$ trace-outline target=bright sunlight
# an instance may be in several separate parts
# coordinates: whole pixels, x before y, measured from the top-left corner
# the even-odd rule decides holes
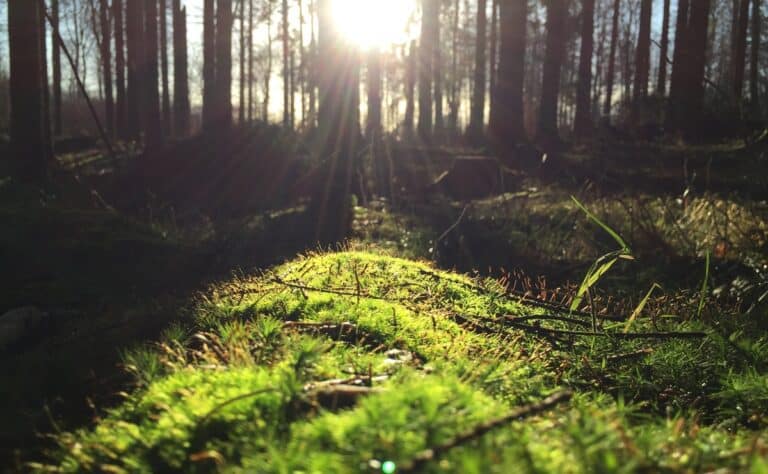
[[[393,44],[402,43],[410,39],[409,24],[409,19],[414,12],[416,3],[414,0],[333,0],[333,13],[336,25],[339,30],[348,40],[362,49],[383,49]]]

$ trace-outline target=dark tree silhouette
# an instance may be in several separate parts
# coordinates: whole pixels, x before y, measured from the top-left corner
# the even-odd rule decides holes
[[[215,0],[204,0],[203,13],[203,97],[202,124],[203,130],[208,131],[215,128],[216,105],[216,49]]]
[[[418,50],[419,59],[418,61],[419,81],[418,85],[419,101],[418,134],[422,140],[431,140],[433,124],[432,108],[433,98],[433,67],[436,30],[439,19],[439,0],[422,0],[422,15],[420,40]]]
[[[282,31],[282,39],[283,53],[282,57],[283,63],[283,126],[286,128],[292,128],[291,117],[291,87],[289,51],[291,47],[290,42],[288,11],[288,0],[282,0],[282,7],[281,11],[282,17],[281,25]]]
[[[435,24],[433,30],[433,65],[434,107],[435,111],[434,124],[434,135],[438,140],[442,140],[444,129],[443,102],[443,75],[440,16],[441,2],[437,1],[435,17]]]
[[[158,41],[158,7],[157,0],[145,0],[144,18],[145,22],[145,50],[144,87],[143,116],[145,143],[146,155],[153,152],[162,146],[163,140],[159,88]]]
[[[162,88],[162,130],[164,136],[168,136],[171,132],[171,112],[169,82],[168,36],[167,25],[167,4],[166,0],[159,0],[159,19],[160,49],[161,82]]]
[[[759,121],[761,113],[759,94],[759,79],[760,72],[759,59],[761,39],[761,0],[753,0],[752,17],[751,40],[750,69],[750,95],[752,118]]]
[[[42,2],[25,0],[8,0],[7,4],[10,62],[11,125],[10,129],[11,151],[10,158],[11,170],[18,179],[26,181],[44,181],[47,177],[50,154],[50,137],[46,129],[48,121],[45,108],[46,80],[46,63],[44,53],[45,33],[43,22]]]
[[[52,37],[52,69],[53,81],[52,85],[53,93],[52,115],[53,121],[53,133],[57,136],[62,134],[62,91],[61,86],[62,78],[60,45],[57,39],[60,34],[60,4],[59,0],[52,0],[51,7],[52,29],[51,35]]]
[[[231,90],[232,86],[232,39],[233,21],[232,0],[217,0],[216,21],[216,37],[215,41],[216,52],[215,88],[216,92],[215,105],[215,126],[220,129],[230,128],[233,119],[232,112]]]
[[[615,81],[616,52],[618,44],[619,21],[621,0],[614,0],[613,8],[612,23],[611,38],[609,51],[608,66],[606,81],[606,93],[603,111],[604,120],[606,124],[610,124],[611,119],[612,105]]]
[[[650,67],[650,52],[651,30],[652,4],[652,0],[641,0],[641,6],[638,37],[635,60],[635,71],[633,91],[634,95],[634,100],[636,104],[647,97]]]
[[[180,0],[173,0],[172,8],[173,12],[173,40],[174,62],[174,112],[173,117],[174,133],[175,137],[184,137],[189,134],[190,126],[190,107],[188,73],[188,57],[186,17],[186,7],[181,8]]]
[[[523,98],[525,67],[527,9],[527,0],[500,0],[500,47],[497,85],[493,93],[495,97],[492,103],[489,130],[491,140],[497,145],[508,148],[527,140],[524,125]]]
[[[114,26],[115,56],[115,79],[116,99],[115,124],[117,135],[121,138],[125,138],[126,126],[126,95],[125,72],[125,56],[123,10],[123,0],[113,0],[112,6]]]
[[[557,115],[562,63],[565,51],[565,22],[567,14],[567,2],[563,0],[551,0],[547,2],[546,50],[544,62],[542,84],[542,93],[540,107],[538,128],[537,132],[539,141],[546,146],[560,142],[557,123]]]
[[[112,78],[112,57],[110,44],[111,42],[111,30],[109,16],[109,6],[107,0],[99,0],[99,14],[101,30],[100,47],[101,62],[105,109],[106,129],[109,136],[114,136],[115,129],[114,120],[114,100]]]
[[[142,97],[145,76],[144,45],[144,2],[140,0],[126,2],[126,34],[128,65],[128,81],[126,97],[127,114],[126,137],[135,140],[140,139],[141,125],[141,105],[144,99]]]
[[[484,133],[484,121],[486,86],[486,60],[487,34],[487,0],[478,0],[477,23],[477,36],[475,44],[475,52],[474,79],[472,100],[470,117],[470,121],[467,134],[470,142],[478,144],[482,142]]]
[[[738,0],[738,9],[733,13],[737,16],[734,22],[736,26],[736,31],[734,35],[734,41],[731,59],[731,92],[733,96],[734,103],[740,107],[743,96],[746,58],[747,35],[749,22],[749,8],[751,0]]]
[[[676,23],[673,63],[670,85],[670,92],[669,103],[666,118],[666,126],[668,130],[674,132],[679,131],[680,122],[683,118],[683,112],[681,108],[683,104],[683,97],[687,71],[687,67],[686,63],[690,56],[688,41],[688,25],[689,9],[690,5],[689,0],[679,0]]]
[[[592,128],[591,97],[590,98],[592,75],[592,61],[594,41],[594,10],[595,0],[582,0],[581,27],[581,43],[576,105],[576,109],[574,121],[574,133],[576,137],[582,139],[587,137],[591,134]]]
[[[667,76],[667,68],[669,44],[669,34],[670,8],[671,0],[664,0],[663,8],[662,27],[660,46],[659,60],[658,75],[656,89],[657,94],[661,97],[666,96]]]

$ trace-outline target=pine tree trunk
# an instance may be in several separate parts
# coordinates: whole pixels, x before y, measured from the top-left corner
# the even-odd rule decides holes
[[[460,6],[459,0],[455,0],[454,7],[454,12],[452,30],[452,54],[451,79],[449,123],[450,131],[454,138],[458,136],[458,119],[460,102],[459,97],[459,91],[460,81],[458,75],[458,45]]]
[[[565,51],[565,21],[567,13],[567,5],[565,0],[551,0],[547,5],[547,27],[546,49],[542,82],[542,93],[540,106],[538,130],[537,132],[539,140],[543,145],[555,144],[560,141],[558,132],[557,115],[562,63]]]
[[[125,73],[125,57],[123,13],[123,4],[122,0],[113,0],[112,4],[114,24],[115,52],[116,111],[115,118],[117,136],[121,138],[125,138],[126,126],[126,96]]]
[[[386,156],[381,149],[382,119],[382,59],[381,54],[377,49],[373,49],[368,53],[367,78],[367,104],[368,112],[366,124],[366,138],[372,150],[374,178],[376,193],[380,196],[389,196],[389,169],[387,165]]]
[[[269,121],[269,107],[271,96],[271,82],[273,58],[272,13],[272,2],[268,1],[266,6],[267,30],[267,64],[264,76],[264,90],[263,113],[264,121],[268,123]]]
[[[158,17],[157,0],[145,0],[144,16],[145,20],[145,56],[146,60],[144,90],[144,122],[145,150],[150,154],[161,147],[163,142],[159,87],[158,42]]]
[[[435,21],[433,32],[434,51],[433,60],[434,77],[433,81],[434,87],[434,105],[435,109],[434,128],[434,135],[438,141],[442,140],[444,129],[443,102],[443,79],[442,56],[441,31],[440,22],[440,3],[436,4]]]
[[[591,102],[592,60],[594,44],[594,12],[595,0],[582,0],[581,28],[582,27],[577,91],[576,108],[574,123],[574,135],[578,138],[587,138],[591,133],[593,124],[592,123]]]
[[[315,5],[314,0],[310,0],[309,6],[310,14],[311,36],[309,48],[309,57],[307,67],[307,71],[309,91],[309,126],[312,127],[315,125],[316,109],[316,74],[314,73],[317,62],[317,53],[315,29]]]
[[[232,112],[232,39],[233,21],[232,0],[217,0],[216,35],[216,70],[215,74],[216,94],[216,128],[225,129],[230,127],[233,121]]]
[[[142,109],[141,105],[144,100],[142,96],[145,77],[144,71],[145,67],[143,7],[143,0],[126,1],[126,29],[128,65],[128,79],[126,99],[127,116],[126,135],[130,139],[139,141],[142,127]]]
[[[254,120],[253,110],[254,108],[254,97],[253,93],[254,85],[253,69],[254,65],[253,42],[254,19],[253,0],[248,0],[248,33],[247,37],[248,45],[248,66],[247,79],[248,97],[247,118],[250,123]]]
[[[656,90],[659,97],[663,97],[666,95],[667,69],[669,42],[669,34],[670,8],[671,0],[664,0],[663,10],[662,29],[660,48],[658,76]]]
[[[407,61],[405,85],[406,106],[404,122],[404,133],[407,135],[412,135],[414,128],[415,106],[416,69],[417,71],[417,49],[416,42],[414,39],[410,45]]]
[[[302,0],[297,0],[297,7],[299,11],[299,36],[298,40],[299,48],[299,60],[298,75],[301,115],[301,129],[305,129],[307,113],[306,108],[306,62],[304,42],[304,10]]]
[[[189,134],[190,128],[190,106],[188,76],[188,58],[186,16],[186,7],[181,8],[180,4],[180,0],[173,0],[173,40],[174,62],[174,117],[173,121],[174,131],[174,135],[179,138],[185,137]]]
[[[690,37],[689,38],[690,52],[689,68],[690,80],[685,83],[686,98],[683,109],[686,116],[682,129],[687,139],[700,139],[696,134],[703,108],[704,94],[704,81],[706,62],[707,40],[711,0],[697,0],[692,3],[689,24]]]
[[[99,0],[99,20],[101,28],[100,48],[101,56],[102,77],[104,92],[106,132],[110,137],[114,136],[115,127],[114,124],[114,102],[112,78],[112,59],[110,43],[111,37],[111,32],[109,16],[109,6],[106,0]]]
[[[648,94],[648,86],[650,66],[650,51],[651,29],[652,7],[652,0],[642,0],[641,5],[638,40],[635,59],[634,96],[635,108],[639,102],[646,98]]]
[[[735,36],[735,44],[733,49],[731,79],[732,92],[735,105],[740,109],[743,96],[746,56],[746,52],[747,34],[749,22],[749,10],[750,0],[739,0],[738,17],[736,21],[737,29]]]
[[[666,128],[672,133],[680,131],[681,123],[684,118],[683,109],[683,97],[686,84],[690,58],[690,54],[688,42],[689,16],[690,5],[689,0],[679,0],[676,24],[674,51],[670,88],[670,94],[666,119]]]
[[[54,135],[58,136],[62,134],[62,95],[61,86],[62,78],[60,45],[58,41],[59,34],[60,12],[59,0],[52,0],[51,8],[52,12],[52,54],[53,94],[53,105],[52,110]]]
[[[761,112],[759,96],[759,53],[761,41],[761,4],[760,0],[753,0],[751,37],[750,74],[750,93],[752,120],[759,121],[761,117]]]
[[[489,45],[489,94],[489,123],[490,117],[493,114],[497,76],[498,56],[498,41],[499,0],[492,0],[491,9],[491,21]]]
[[[616,54],[618,43],[618,37],[620,10],[621,0],[615,0],[613,8],[612,27],[608,67],[606,82],[606,97],[603,110],[604,121],[608,124],[610,124],[612,108],[612,104],[615,81],[615,76]]]
[[[289,57],[289,48],[290,50],[289,38],[288,0],[282,0],[282,23],[281,21],[282,33],[281,37],[282,39],[283,53],[282,57],[283,63],[283,127],[287,129],[291,127],[290,120],[290,92],[291,88],[290,84]]]
[[[492,92],[495,96],[491,110],[489,129],[491,139],[497,145],[508,149],[527,140],[524,123],[523,94],[525,77],[527,6],[527,0],[501,0],[500,5],[500,44],[497,86]]]
[[[468,137],[471,143],[478,144],[482,142],[484,133],[485,100],[486,90],[486,56],[487,34],[487,0],[478,0],[477,23],[477,36],[475,44],[475,65],[473,91],[471,109],[470,122],[468,130]]]
[[[48,119],[45,108],[45,59],[43,48],[45,41],[45,31],[43,27],[43,13],[41,9],[41,2],[25,0],[8,0],[7,4],[10,62],[10,96],[11,104],[10,151],[10,169],[17,178],[23,181],[41,182],[47,178],[50,155],[50,137],[46,130]]]
[[[432,114],[433,92],[432,84],[433,78],[433,66],[435,45],[434,41],[438,18],[439,8],[438,0],[422,0],[422,16],[420,41],[418,50],[419,56],[418,68],[419,74],[419,82],[418,86],[419,100],[418,134],[421,139],[427,141],[431,139],[433,125]]]
[[[245,7],[245,0],[239,0],[239,9],[240,13],[239,20],[239,25],[240,29],[239,34],[239,97],[238,121],[241,126],[245,124],[246,114],[246,54]]]
[[[215,8],[215,0],[204,0],[203,19],[203,94],[202,127],[204,131],[209,131],[215,128],[216,106],[216,43]]]

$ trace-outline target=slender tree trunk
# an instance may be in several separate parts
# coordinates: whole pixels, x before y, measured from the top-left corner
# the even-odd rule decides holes
[[[246,114],[246,56],[245,6],[245,0],[239,0],[239,28],[240,26],[239,36],[239,98],[238,121],[241,126],[245,124]]]
[[[290,95],[291,93],[289,57],[290,46],[289,35],[288,4],[288,0],[282,0],[282,21],[281,25],[282,29],[283,63],[283,127],[287,129],[291,128],[290,117]]]
[[[440,9],[441,4],[438,2],[435,8],[435,24],[433,29],[434,39],[434,50],[433,61],[434,77],[433,81],[434,85],[434,105],[435,109],[434,130],[434,136],[440,141],[443,137],[444,127],[443,104],[443,79],[442,56],[441,30],[440,23]]]
[[[608,124],[610,124],[612,108],[612,104],[615,80],[615,73],[616,53],[618,42],[618,37],[620,10],[621,0],[614,0],[611,37],[608,67],[606,82],[606,97],[603,110],[604,121]]]
[[[126,1],[126,27],[127,39],[128,73],[127,102],[127,119],[126,134],[128,138],[138,141],[142,130],[142,104],[145,100],[142,96],[145,78],[144,24],[143,17],[144,4],[142,0]]]
[[[304,12],[302,0],[297,0],[297,6],[299,13],[299,36],[298,40],[299,46],[299,59],[298,78],[300,94],[301,120],[301,128],[304,129],[306,122],[307,111],[306,110],[306,96],[305,92],[306,80],[306,62],[304,42]]]
[[[490,112],[489,116],[493,114],[497,76],[498,54],[498,36],[499,4],[499,0],[492,0],[491,5],[491,21],[489,45],[489,106]]]
[[[180,4],[180,0],[173,0],[173,39],[174,61],[174,135],[179,138],[185,137],[189,134],[190,126],[190,106],[188,76],[188,58],[186,16],[186,7],[181,8]]]
[[[666,93],[668,51],[669,47],[669,34],[670,8],[671,0],[664,0],[663,9],[662,30],[661,37],[658,76],[656,89],[659,97],[664,97]]]
[[[53,93],[53,115],[54,133],[57,137],[62,134],[62,100],[61,83],[62,81],[60,45],[58,39],[60,33],[59,28],[60,7],[59,0],[52,0],[51,6],[53,23],[52,32],[52,53]]]
[[[112,78],[112,59],[110,43],[111,39],[111,32],[109,14],[109,6],[107,0],[99,0],[99,12],[101,31],[101,50],[102,72],[105,102],[106,131],[111,139],[114,135],[115,130],[114,119],[114,102]]]
[[[565,51],[565,21],[567,13],[567,5],[565,0],[551,0],[547,5],[547,28],[546,51],[545,55],[538,129],[537,133],[540,141],[545,144],[559,142],[559,138],[557,122],[557,112],[562,64]]]
[[[169,62],[168,56],[167,7],[166,0],[159,0],[160,39],[161,80],[162,86],[162,129],[164,137],[170,135],[171,131],[171,108],[170,101],[169,78],[168,66]]]
[[[604,63],[605,43],[607,39],[607,29],[608,31],[607,21],[609,9],[605,7],[605,3],[600,0],[601,9],[600,26],[601,24],[600,32],[597,44],[595,76],[593,81],[592,100],[591,108],[593,116],[593,120],[599,120],[601,91],[604,84]]]
[[[232,114],[232,39],[233,21],[232,0],[217,0],[216,35],[216,70],[215,74],[216,92],[216,126],[225,129],[229,128],[232,124],[233,119]]]
[[[121,138],[126,138],[126,96],[125,73],[125,48],[124,43],[123,4],[122,0],[113,0],[112,4],[114,23],[115,51],[116,110],[116,127],[117,135]]]
[[[683,98],[690,55],[688,44],[689,0],[679,0],[678,5],[672,71],[670,85],[670,95],[666,119],[666,128],[672,132],[676,132],[680,131],[681,122],[684,118],[683,109]]]
[[[417,51],[416,40],[411,42],[408,55],[406,69],[405,91],[406,101],[406,108],[404,122],[404,133],[408,135],[412,134],[414,129],[415,100],[416,71],[418,66],[417,59]]]
[[[162,146],[163,138],[160,104],[158,54],[158,17],[157,0],[145,0],[145,56],[146,60],[144,90],[145,94],[144,103],[144,122],[145,148],[147,152],[151,153]]]
[[[761,4],[760,0],[753,0],[751,38],[750,73],[750,96],[752,116],[753,120],[759,121],[761,113],[759,95],[759,53],[761,41]]]
[[[707,39],[711,4],[711,0],[697,0],[691,4],[690,28],[690,81],[685,85],[686,99],[684,106],[686,117],[683,130],[688,139],[696,139],[698,125],[703,110],[704,90],[704,80],[706,64]]]
[[[487,5],[487,0],[478,0],[477,25],[477,36],[475,46],[475,65],[473,91],[470,120],[468,131],[468,137],[471,142],[477,144],[481,143],[484,135],[485,98],[486,92],[486,73],[487,17],[486,13]]]
[[[374,181],[377,195],[382,196],[389,196],[389,169],[385,154],[381,151],[382,117],[382,59],[381,54],[377,49],[373,49],[368,53],[367,82],[367,104],[368,112],[366,124],[366,138],[371,148],[373,160]]]
[[[7,4],[10,62],[10,95],[11,107],[10,128],[11,152],[9,158],[11,172],[22,181],[40,182],[47,178],[50,155],[50,137],[46,131],[48,118],[45,109],[45,59],[43,49],[45,35],[41,2],[25,0],[8,0]]]
[[[591,133],[592,129],[591,96],[590,98],[592,75],[592,63],[594,36],[594,12],[595,0],[582,0],[581,28],[582,27],[576,104],[576,109],[574,121],[574,135],[578,138],[587,138]]]
[[[267,19],[267,65],[264,77],[264,92],[263,111],[264,121],[268,123],[269,121],[269,108],[271,97],[271,83],[273,59],[273,47],[272,24],[272,15],[273,13],[271,0],[269,0],[266,5],[267,11],[266,15]]]
[[[432,117],[433,87],[432,89],[434,52],[435,47],[434,40],[438,20],[439,6],[438,0],[422,0],[422,14],[420,44],[418,49],[419,57],[418,67],[419,73],[419,108],[418,129],[419,137],[423,140],[431,140],[433,123]]]
[[[215,0],[204,0],[203,15],[203,100],[202,123],[203,130],[208,131],[215,128],[216,103],[216,49],[215,4]]]
[[[459,29],[460,7],[459,0],[455,0],[454,7],[454,12],[452,30],[452,61],[451,72],[450,109],[449,124],[451,133],[454,137],[458,136],[458,123],[459,107],[460,103],[459,98],[459,90],[460,82],[458,74],[458,43]]]
[[[253,110],[254,108],[254,99],[253,92],[254,84],[253,69],[254,65],[253,42],[254,19],[253,0],[248,0],[248,33],[247,37],[248,45],[247,47],[248,51],[248,71],[247,76],[248,98],[247,118],[250,123],[254,120]]]
[[[315,4],[314,0],[310,0],[309,6],[310,14],[311,36],[309,48],[309,58],[307,67],[309,87],[309,126],[311,127],[315,125],[316,110],[316,78],[315,70],[317,63],[317,52],[315,28]]]
[[[642,0],[641,5],[638,39],[635,61],[634,92],[634,98],[635,106],[637,106],[638,102],[646,98],[648,94],[648,87],[650,67],[650,49],[651,29],[652,7],[652,0]]]
[[[738,17],[737,22],[737,30],[735,36],[735,44],[733,49],[731,79],[732,92],[734,102],[740,110],[743,96],[746,56],[747,33],[749,22],[749,10],[750,0],[739,0]]]
[[[501,0],[500,5],[500,52],[497,87],[492,92],[495,96],[491,110],[489,128],[491,140],[496,144],[508,149],[527,140],[525,128],[523,100],[523,95],[525,78],[527,7],[527,0]]]

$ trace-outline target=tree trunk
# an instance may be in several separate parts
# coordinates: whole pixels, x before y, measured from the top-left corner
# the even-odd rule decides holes
[[[115,46],[115,58],[116,114],[116,129],[117,135],[121,138],[125,138],[126,126],[126,103],[125,68],[124,30],[123,19],[123,4],[122,0],[113,0],[112,8],[113,8]]]
[[[760,121],[761,112],[759,96],[759,53],[761,41],[761,17],[760,0],[753,0],[751,38],[750,75],[750,96],[752,116],[753,120]]]
[[[303,130],[306,125],[306,118],[307,114],[306,107],[306,62],[304,42],[304,10],[302,0],[297,0],[297,7],[299,11],[299,36],[298,40],[299,46],[299,58],[298,77],[300,97],[301,123],[301,129]]]
[[[603,110],[604,121],[608,124],[610,124],[612,108],[612,104],[615,79],[615,74],[616,52],[618,44],[618,37],[620,10],[621,0],[615,0],[613,8],[612,27],[608,66],[606,82],[606,97]]]
[[[459,91],[460,81],[458,75],[458,43],[459,29],[460,7],[459,0],[455,0],[454,7],[454,12],[452,30],[452,54],[451,79],[449,123],[451,133],[454,137],[458,136],[458,120],[460,100],[459,99]]]
[[[595,0],[582,0],[581,30],[581,42],[576,103],[576,109],[574,121],[574,135],[578,138],[584,139],[590,135],[592,130],[591,97],[592,63],[594,36],[594,12]]]
[[[263,113],[264,121],[268,123],[269,121],[269,107],[271,96],[271,88],[270,86],[272,74],[273,54],[272,25],[272,2],[268,1],[266,6],[267,28],[267,65],[264,77],[264,90]]]
[[[491,5],[491,21],[489,45],[489,103],[490,115],[493,114],[497,75],[498,55],[498,34],[499,0],[492,0]]]
[[[527,140],[524,123],[523,97],[525,73],[527,9],[527,0],[501,0],[500,5],[500,46],[497,87],[492,92],[495,96],[492,104],[489,128],[491,140],[497,145],[509,149],[515,145]]]
[[[485,98],[486,92],[486,73],[487,17],[486,12],[487,0],[478,0],[477,25],[477,36],[475,46],[475,65],[473,91],[470,120],[468,131],[468,137],[471,143],[478,144],[482,142],[484,133]]]
[[[685,83],[686,98],[683,109],[687,118],[682,129],[688,139],[697,139],[696,133],[703,109],[704,91],[704,81],[706,62],[707,40],[711,0],[697,0],[692,3],[689,25],[690,36],[689,41],[690,47],[689,51],[690,55],[689,68],[690,80]]]
[[[168,65],[167,14],[167,5],[166,0],[159,0],[160,42],[161,77],[162,91],[162,130],[163,136],[168,136],[171,132],[171,113]]]
[[[215,128],[216,104],[216,53],[215,0],[204,0],[203,19],[203,98],[202,121],[202,127],[205,132]]]
[[[426,141],[431,139],[433,125],[432,108],[433,96],[432,91],[434,51],[436,47],[434,40],[438,21],[439,5],[438,0],[422,0],[422,16],[420,41],[418,50],[419,58],[418,64],[419,78],[419,107],[418,130],[419,137]]]
[[[416,71],[418,67],[417,56],[417,46],[414,39],[410,45],[407,61],[405,85],[406,107],[404,122],[404,133],[408,135],[412,134],[414,129],[415,103]]]
[[[241,126],[245,124],[246,114],[246,55],[245,6],[245,0],[239,0],[239,71],[239,98],[238,121]]]
[[[650,64],[650,51],[651,29],[652,7],[652,0],[642,0],[641,5],[638,39],[635,61],[634,92],[634,96],[635,108],[639,102],[646,98],[648,94],[648,87]]]
[[[254,107],[254,97],[253,92],[254,84],[253,69],[254,65],[253,42],[254,19],[253,0],[248,0],[248,33],[247,37],[248,45],[247,47],[248,51],[248,72],[247,74],[248,100],[247,120],[251,123],[254,119],[253,111]]]
[[[48,119],[45,108],[45,60],[43,49],[45,34],[41,2],[25,0],[8,0],[7,5],[10,59],[10,86],[11,116],[10,139],[11,143],[10,166],[12,173],[22,181],[40,182],[45,180],[47,176],[50,147],[50,137],[46,130]]]
[[[443,105],[443,79],[442,56],[440,16],[440,2],[436,4],[435,23],[433,31],[434,51],[433,60],[434,105],[435,109],[434,128],[434,135],[439,141],[443,139],[444,128]]]
[[[51,8],[52,12],[52,54],[53,94],[53,104],[52,111],[54,128],[54,133],[57,137],[62,134],[62,98],[61,83],[62,81],[60,45],[58,39],[60,34],[59,27],[60,19],[59,21],[60,13],[59,0],[52,0]]]
[[[316,76],[314,72],[317,62],[317,54],[315,28],[315,15],[314,0],[310,0],[309,7],[310,14],[311,36],[309,48],[309,57],[307,67],[307,71],[309,91],[309,126],[312,127],[315,125],[316,109]]]
[[[287,129],[291,128],[290,117],[290,94],[291,90],[289,64],[289,52],[290,48],[289,35],[288,4],[288,0],[282,0],[282,22],[281,24],[282,30],[283,62],[283,127]]]
[[[565,21],[567,13],[567,5],[565,0],[550,0],[547,4],[547,27],[546,49],[542,82],[542,92],[539,116],[538,133],[539,141],[546,145],[559,142],[557,119],[557,112],[562,64],[565,51]]]
[[[372,165],[376,192],[379,196],[389,196],[389,169],[385,153],[382,152],[381,142],[382,126],[382,59],[381,54],[376,48],[368,52],[367,82],[367,106],[368,112],[366,124],[366,138],[370,146],[373,159]]]
[[[142,96],[145,77],[144,71],[145,67],[143,7],[143,0],[126,1],[126,23],[128,62],[128,82],[126,107],[127,105],[127,119],[126,134],[128,138],[139,141],[142,127],[142,104],[144,100]]]
[[[179,138],[188,136],[190,129],[190,107],[188,77],[188,58],[186,16],[186,7],[181,8],[180,4],[180,0],[173,0],[173,40],[174,62],[174,135]]]
[[[359,71],[355,53],[341,41],[333,23],[332,4],[330,0],[319,0],[319,56],[324,60],[318,65],[319,79],[319,100],[318,133],[320,144],[321,156],[325,163],[324,170],[324,187],[319,196],[314,199],[311,211],[316,225],[316,238],[320,244],[326,245],[338,242],[345,238],[351,226],[352,214],[350,194],[353,165],[357,138],[359,131],[357,94],[353,91],[358,88]]]
[[[101,29],[100,45],[103,88],[104,88],[106,128],[107,133],[110,138],[114,136],[115,127],[114,124],[114,103],[112,79],[112,59],[110,43],[111,39],[111,32],[109,16],[109,6],[107,0],[99,0],[99,18]]]
[[[157,0],[145,0],[145,52],[146,64],[144,82],[145,94],[144,115],[145,150],[151,154],[162,146],[163,138],[160,104],[158,56],[158,17]]]
[[[731,79],[732,92],[734,103],[740,110],[743,96],[746,56],[746,52],[747,34],[749,22],[749,5],[751,0],[739,0],[738,17],[736,21],[737,29],[735,36],[735,44],[733,49]]]
[[[670,8],[671,0],[664,0],[661,38],[658,75],[656,90],[659,97],[663,97],[666,95],[667,67],[669,43],[669,34]]]
[[[227,130],[232,124],[232,99],[231,95],[232,81],[232,35],[233,23],[232,0],[217,0],[216,35],[216,70],[215,74],[216,94],[216,127]]]
[[[691,55],[688,49],[688,21],[690,5],[689,0],[679,0],[677,16],[672,70],[670,86],[670,95],[666,119],[666,126],[669,131],[674,132],[679,131],[681,122],[683,115],[682,110],[684,89],[686,86],[687,64]]]

